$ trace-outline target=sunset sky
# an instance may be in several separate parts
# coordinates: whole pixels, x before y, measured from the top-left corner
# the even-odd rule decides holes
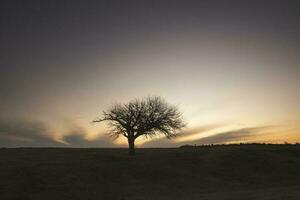
[[[117,102],[124,103],[134,98],[143,98],[151,95],[162,96],[166,101],[179,107],[187,125],[180,136],[172,140],[159,137],[149,140],[140,139],[137,143],[139,147],[174,147],[186,144],[202,144],[248,142],[292,143],[300,141],[300,4],[298,0],[280,1],[232,1],[218,0],[196,1],[141,1],[41,0],[7,0],[0,3],[0,147],[41,146],[84,147],[121,147],[126,145],[124,139],[113,141],[106,135],[107,129],[106,124],[91,124],[92,120],[101,115],[102,110]]]

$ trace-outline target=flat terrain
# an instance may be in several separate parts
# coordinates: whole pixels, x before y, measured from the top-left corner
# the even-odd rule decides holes
[[[231,145],[229,146],[221,146],[190,148],[158,149],[138,149],[136,157],[129,157],[126,149],[82,149],[60,148],[32,148],[0,149],[0,200],[55,200],[80,199],[84,200],[95,199],[118,199],[122,200],[153,199],[234,199],[285,199],[300,199],[300,145]]]

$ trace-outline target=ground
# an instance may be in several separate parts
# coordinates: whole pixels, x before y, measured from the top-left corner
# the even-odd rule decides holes
[[[0,149],[0,200],[65,200],[69,199],[76,200],[113,199],[119,200],[186,199],[199,199],[203,200],[224,199],[270,199],[274,200],[285,199],[300,199],[300,145],[231,145],[227,146],[219,146],[159,149],[137,149],[137,154],[134,158],[127,155],[127,149],[96,149],[48,148],[32,148]]]

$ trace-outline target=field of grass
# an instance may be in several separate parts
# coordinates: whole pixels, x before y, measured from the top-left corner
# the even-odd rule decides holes
[[[82,149],[60,148],[30,148],[0,149],[0,200],[53,200],[80,199],[84,200],[115,199],[125,200],[150,199],[199,199],[203,200],[216,199],[296,199],[300,199],[300,145],[230,145],[228,146],[220,146],[189,148],[147,149],[137,149],[137,154],[134,158],[127,155],[127,149]]]

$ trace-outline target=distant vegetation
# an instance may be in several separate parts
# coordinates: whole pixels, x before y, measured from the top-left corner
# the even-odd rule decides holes
[[[268,143],[240,143],[224,144],[205,144],[195,145],[197,144],[192,145],[188,144],[180,146],[179,148],[196,148],[200,147],[217,146],[228,146],[245,145],[300,145],[300,143],[297,142],[293,144],[294,143],[289,143],[285,142],[284,144],[280,144]]]

